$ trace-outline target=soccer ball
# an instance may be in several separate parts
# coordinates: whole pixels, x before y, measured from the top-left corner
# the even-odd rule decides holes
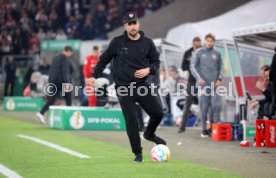
[[[159,145],[154,146],[151,151],[151,157],[153,161],[158,162],[164,162],[168,161],[170,156],[170,152],[169,148],[165,145],[161,144],[157,144]]]

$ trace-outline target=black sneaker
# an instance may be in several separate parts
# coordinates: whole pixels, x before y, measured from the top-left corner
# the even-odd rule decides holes
[[[206,131],[208,131],[210,138],[212,135],[212,128],[210,128]]]
[[[208,130],[203,130],[201,134],[201,137],[204,138],[211,136],[210,135]]]
[[[139,154],[135,154],[135,157],[134,162],[139,163],[140,163],[144,162],[143,157],[141,153],[137,153]]]
[[[185,128],[184,127],[180,127],[178,131],[177,132],[177,133],[181,133],[185,132]]]
[[[149,137],[148,135],[144,133],[143,136],[146,140],[151,141],[158,145],[159,144],[161,144],[166,145],[166,141],[159,137],[154,134],[152,135],[154,136]]]

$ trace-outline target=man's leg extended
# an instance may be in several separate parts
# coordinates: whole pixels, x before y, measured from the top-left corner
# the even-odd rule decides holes
[[[166,142],[162,139],[161,138],[156,136],[155,133],[156,129],[160,123],[162,119],[164,114],[162,108],[161,104],[157,96],[151,95],[150,88],[145,96],[139,96],[139,93],[137,93],[137,100],[138,102],[150,117],[147,128],[146,129],[144,133],[144,138],[151,141],[155,142],[157,144],[166,144]]]
[[[129,140],[131,145],[132,151],[135,155],[136,154],[142,153],[141,141],[140,140],[138,125],[136,115],[136,107],[135,100],[133,96],[118,96],[119,102],[121,106],[122,111],[125,119],[126,124],[126,128]]]

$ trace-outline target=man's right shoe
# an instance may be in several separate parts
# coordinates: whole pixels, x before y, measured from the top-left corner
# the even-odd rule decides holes
[[[203,138],[210,137],[210,134],[208,130],[203,130],[201,134],[202,139]]]
[[[166,145],[166,141],[163,139],[159,137],[154,134],[153,133],[153,137],[152,135],[151,137],[144,133],[143,136],[146,140],[151,141],[158,145],[159,144],[161,144]]]
[[[177,132],[177,133],[181,133],[185,132],[185,128],[181,127],[180,127],[178,131]]]
[[[39,111],[36,115],[41,124],[45,124],[46,122],[43,115],[42,115]]]
[[[143,158],[142,153],[139,153],[135,154],[135,157],[134,162],[140,163],[144,162]]]

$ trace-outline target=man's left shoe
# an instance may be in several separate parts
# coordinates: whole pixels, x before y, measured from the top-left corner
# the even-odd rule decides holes
[[[184,133],[185,132],[185,128],[184,127],[180,127],[178,131],[176,132],[179,133]]]
[[[41,124],[46,124],[46,122],[43,115],[42,115],[39,111],[36,115]]]

